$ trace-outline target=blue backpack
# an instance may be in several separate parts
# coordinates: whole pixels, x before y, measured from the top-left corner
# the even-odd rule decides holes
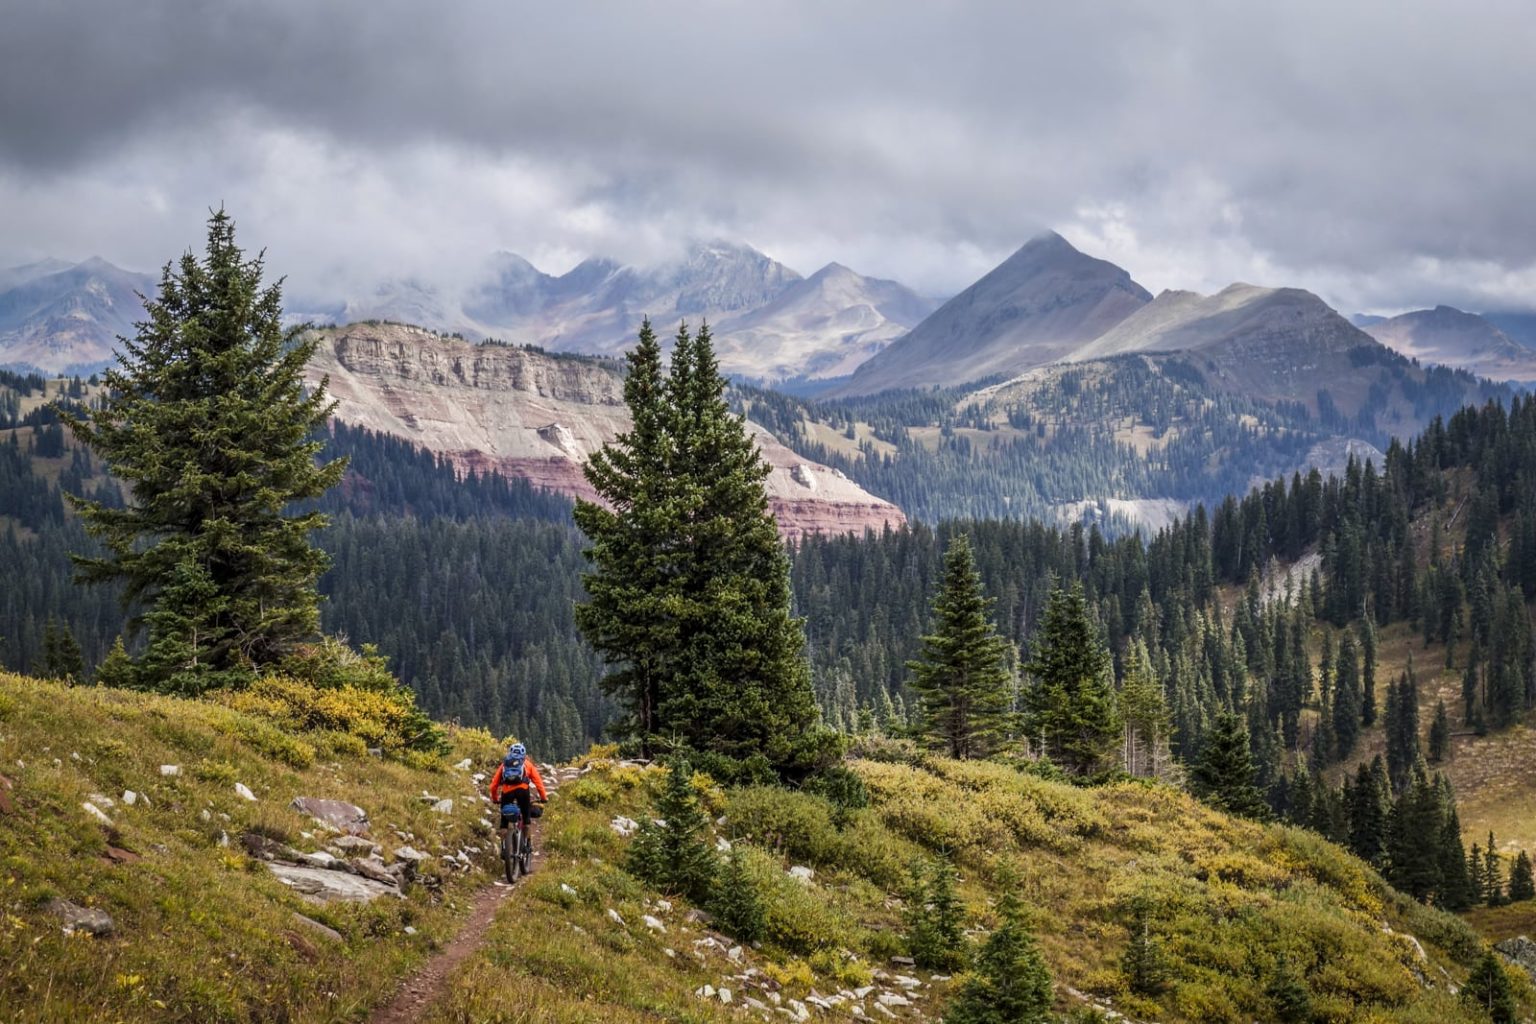
[[[505,791],[506,787],[522,785],[528,782],[525,766],[526,758],[522,757],[507,757],[502,764],[502,775],[500,784],[503,788],[502,800],[505,804],[510,799],[510,794]]]

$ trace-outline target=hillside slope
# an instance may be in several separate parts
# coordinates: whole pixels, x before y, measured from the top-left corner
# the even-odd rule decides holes
[[[1536,353],[1515,342],[1490,321],[1480,316],[1443,305],[1429,310],[1417,310],[1367,325],[1363,329],[1377,340],[1400,353],[1425,363],[1433,363],[1464,369],[1494,380],[1536,381]]]
[[[588,455],[629,427],[629,414],[623,402],[620,363],[590,358],[549,355],[536,350],[500,345],[474,345],[418,328],[392,324],[362,323],[319,332],[320,344],[306,371],[310,380],[328,379],[341,421],[399,437],[452,460],[460,469],[491,470],[575,497],[595,498],[580,467]],[[772,508],[786,537],[825,532],[858,532],[898,525],[906,519],[897,507],[866,492],[841,473],[793,453],[759,425],[750,426],[772,471],[766,482]]]
[[[451,755],[413,766],[368,755],[359,737],[334,733],[294,736],[264,720],[207,703],[103,689],[74,689],[0,673],[0,908],[0,1002],[7,1020],[32,1022],[83,1021],[355,1021],[391,992],[396,982],[454,930],[469,893],[485,881],[481,865],[496,863],[470,772],[446,767],[463,756],[485,764],[497,755],[487,733],[453,732]],[[359,851],[337,848],[339,837],[290,805],[296,797],[345,800],[362,806],[371,821],[365,838],[379,844],[386,865],[405,865],[420,853],[401,897],[355,873],[309,869],[291,873],[292,888],[251,853],[267,843],[290,845],[323,861],[327,846],[355,860]],[[334,876],[340,885],[380,894],[372,902],[313,902],[302,893],[314,876]],[[64,931],[59,900],[108,915],[110,936]],[[419,797],[426,791],[454,802],[446,814]]]

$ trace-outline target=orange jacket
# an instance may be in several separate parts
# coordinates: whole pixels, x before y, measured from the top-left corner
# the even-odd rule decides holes
[[[527,789],[530,780],[536,789],[541,800],[547,800],[547,792],[537,767],[532,759],[528,758],[524,765],[527,781],[515,784],[509,784],[506,788],[506,792],[515,792],[520,789]],[[492,802],[499,802],[502,795],[501,783],[503,774],[503,765],[499,764],[490,782],[489,791]]]

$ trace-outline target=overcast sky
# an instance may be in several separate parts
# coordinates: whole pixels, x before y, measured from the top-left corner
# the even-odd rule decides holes
[[[0,32],[0,264],[94,255],[145,270],[199,242],[208,206],[226,203],[249,246],[263,246],[299,295],[342,293],[386,276],[450,283],[474,272],[491,250],[511,249],[556,272],[593,253],[634,261],[660,258],[692,237],[746,241],[807,274],[830,259],[937,294],[957,291],[1044,227],[1128,268],[1146,287],[1215,290],[1234,280],[1311,287],[1344,310],[1395,310],[1443,301],[1472,308],[1536,308],[1536,8],[1527,0],[1239,3],[1223,0],[1046,3],[859,0],[528,2],[522,0],[12,0]]]

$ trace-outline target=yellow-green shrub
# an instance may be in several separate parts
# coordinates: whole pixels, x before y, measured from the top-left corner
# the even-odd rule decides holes
[[[396,757],[419,747],[423,740],[420,712],[409,692],[398,687],[390,691],[346,685],[328,688],[285,676],[264,676],[244,690],[221,694],[222,702],[236,711],[272,722],[291,731],[345,733],[357,737],[367,747],[376,747]]]

